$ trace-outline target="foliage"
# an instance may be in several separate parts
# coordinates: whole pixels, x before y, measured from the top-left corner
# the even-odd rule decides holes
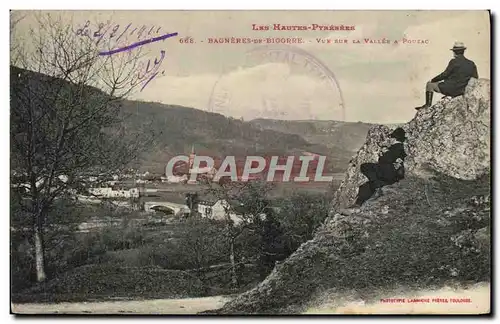
[[[88,265],[76,268],[63,274],[48,282],[40,283],[21,293],[13,294],[13,302],[49,302],[72,301],[86,301],[98,298],[102,299],[119,298],[147,298],[151,297],[160,298],[180,298],[194,296],[198,297],[205,296],[206,289],[198,279],[188,273],[181,271],[160,269],[153,267],[132,268],[107,264],[109,265]]]
[[[278,218],[286,237],[289,251],[294,251],[303,243],[313,238],[314,232],[323,222],[328,215],[330,203],[330,195],[326,194],[313,194],[297,192],[288,197],[283,199],[279,202],[280,209],[276,216]]]
[[[189,269],[197,269],[227,261],[224,257],[227,252],[228,247],[227,243],[222,234],[223,225],[218,222],[202,219],[190,218],[181,226],[177,227],[176,238],[165,242],[151,244],[141,247],[139,255],[139,264],[142,266],[158,266],[163,268],[184,270]]]
[[[234,292],[250,287],[267,276],[274,267],[277,261],[282,261],[293,252],[292,246],[299,246],[306,238],[302,236],[302,226],[294,219],[302,220],[307,218],[308,214],[295,215],[298,217],[287,219],[282,213],[293,210],[297,213],[303,213],[308,210],[297,208],[307,201],[313,206],[320,200],[319,196],[304,196],[296,201],[294,196],[281,201],[272,202],[273,206],[281,206],[280,213],[274,212],[269,207],[271,203],[262,193],[267,192],[258,185],[240,193],[241,199],[247,202],[246,207],[242,210],[247,212],[249,222],[240,227],[235,224],[234,229],[240,233],[234,243],[237,288],[232,285],[231,263],[229,257],[230,247],[227,222],[195,217],[176,221],[168,225],[142,225],[134,220],[138,217],[143,217],[134,211],[117,210],[106,204],[96,205],[78,204],[71,200],[57,200],[47,216],[53,225],[47,228],[46,236],[47,277],[52,281],[63,283],[60,278],[66,276],[67,272],[85,265],[104,265],[120,267],[156,267],[164,269],[187,271],[206,285],[205,293],[215,294]],[[24,227],[25,231],[14,231],[12,236],[11,253],[13,292],[18,293],[33,285],[35,278],[33,263],[34,257],[30,227]],[[91,221],[96,219],[120,221],[119,223],[86,233],[76,231],[76,225],[83,221]],[[255,213],[262,210],[268,210],[265,218],[258,217],[250,218],[250,212]],[[20,221],[14,221],[17,229],[22,228]],[[19,217],[13,216],[13,220]]]
[[[101,57],[92,41],[84,37],[75,37],[71,26],[60,17],[34,14],[36,26],[31,26],[24,36],[31,41],[28,45],[23,37],[16,37],[15,24],[11,28],[12,43],[11,52],[10,81],[11,127],[10,126],[11,190],[24,216],[28,216],[32,229],[37,280],[42,281],[46,280],[44,235],[51,221],[47,216],[57,199],[74,195],[85,186],[87,177],[97,175],[102,180],[131,162],[146,148],[149,134],[125,129],[123,122],[124,116],[120,113],[120,100],[130,94],[136,85],[132,80],[138,57],[137,52],[126,55]]]
[[[384,195],[368,200],[362,208],[339,211],[325,222],[317,231],[313,239],[306,243],[276,269],[264,283],[225,306],[222,312],[266,313],[287,312],[291,307],[296,311],[307,302],[312,295],[330,289],[339,292],[354,290],[366,301],[373,291],[401,286],[408,288],[433,289],[452,284],[461,285],[490,280],[490,234],[491,229],[490,208],[490,181],[489,176],[474,180],[458,180],[441,174],[429,179],[408,177],[393,185],[384,187]]]

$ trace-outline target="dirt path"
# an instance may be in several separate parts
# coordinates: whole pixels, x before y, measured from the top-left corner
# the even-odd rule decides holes
[[[195,314],[202,311],[220,308],[230,298],[221,296],[213,296],[213,297],[179,299],[161,299],[155,300],[133,301],[92,302],[45,304],[12,304],[12,312],[19,314]]]

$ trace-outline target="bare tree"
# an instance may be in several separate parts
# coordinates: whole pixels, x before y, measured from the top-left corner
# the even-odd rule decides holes
[[[104,178],[124,167],[138,156],[147,145],[150,137],[137,135],[125,127],[120,109],[120,102],[134,90],[137,85],[136,71],[140,54],[138,50],[112,55],[100,55],[93,38],[76,35],[73,25],[51,15],[38,15],[35,24],[21,40],[11,39],[11,182],[23,211],[30,216],[35,252],[37,281],[46,280],[44,253],[44,232],[47,227],[47,215],[55,199],[65,196],[73,196],[76,190],[82,187],[89,176],[97,175]]]

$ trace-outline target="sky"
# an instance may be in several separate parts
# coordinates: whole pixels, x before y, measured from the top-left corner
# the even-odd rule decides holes
[[[399,123],[409,121],[415,114],[414,107],[424,103],[425,83],[444,70],[452,56],[450,49],[455,41],[464,42],[467,47],[465,55],[476,63],[480,78],[490,78],[490,21],[488,11],[191,11],[59,11],[50,13],[61,17],[76,29],[83,27],[88,19],[91,34],[101,22],[112,27],[118,25],[115,37],[125,31],[120,43],[122,47],[139,41],[131,31],[144,25],[150,36],[141,36],[141,40],[173,33],[178,35],[139,46],[145,53],[144,64],[160,61],[158,73],[143,89],[132,94],[131,99],[180,105],[221,113],[227,116],[249,120],[256,118],[338,120],[378,123]],[[256,39],[277,38],[301,39],[302,43],[283,45],[279,44],[211,43],[209,38],[218,39],[227,37]],[[353,30],[274,30],[274,24],[294,26],[333,25],[353,26]],[[33,12],[15,12],[21,18],[15,32],[22,36],[34,23]],[[253,30],[252,25],[268,26],[270,30]],[[194,43],[180,42],[190,36]],[[403,38],[421,43],[404,43]],[[333,43],[337,39],[348,43]],[[389,44],[376,43],[383,39]]]

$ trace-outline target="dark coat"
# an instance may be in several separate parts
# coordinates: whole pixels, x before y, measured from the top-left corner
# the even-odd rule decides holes
[[[404,160],[406,156],[403,143],[397,142],[389,147],[388,151],[387,151],[380,156],[378,160],[379,164],[391,164],[395,163],[398,158]]]
[[[444,81],[439,83],[439,88],[442,93],[448,96],[457,97],[455,96],[463,95],[466,87],[471,77],[478,78],[477,68],[474,62],[466,58],[462,55],[459,55],[450,61],[445,71],[432,79],[431,82],[435,82]]]

